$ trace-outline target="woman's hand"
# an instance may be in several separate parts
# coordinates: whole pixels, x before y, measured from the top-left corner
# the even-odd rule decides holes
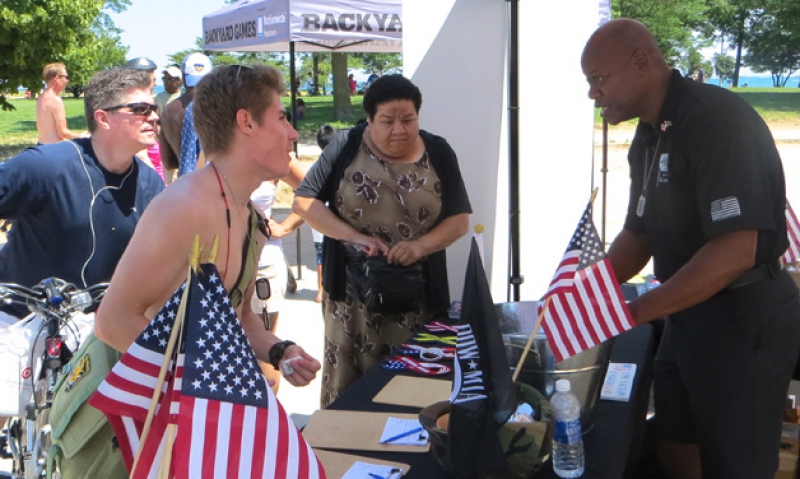
[[[286,350],[283,357],[279,362],[280,369],[283,376],[288,382],[294,386],[306,386],[316,377],[316,373],[320,370],[321,366],[319,362],[304,351],[303,348],[297,345],[291,345]]]
[[[356,244],[359,248],[369,256],[386,255],[390,252],[390,247],[380,240],[380,239],[369,236],[359,234],[354,238],[348,241],[348,242]]]
[[[412,240],[410,241],[402,241],[395,244],[389,251],[387,255],[387,262],[391,264],[399,264],[405,266],[412,264],[418,261],[422,258],[427,255],[422,244],[416,240]]]

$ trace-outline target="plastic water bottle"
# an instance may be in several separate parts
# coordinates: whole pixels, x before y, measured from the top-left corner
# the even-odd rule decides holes
[[[562,379],[556,382],[556,392],[552,397],[550,401],[556,412],[556,427],[553,442],[553,470],[560,478],[576,478],[582,476],[584,471],[584,451],[581,433],[580,414],[580,404],[578,399],[571,391],[570,380]]]

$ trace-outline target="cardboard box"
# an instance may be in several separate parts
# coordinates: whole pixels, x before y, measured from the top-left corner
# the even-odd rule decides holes
[[[778,470],[774,479],[796,479],[798,466],[798,455],[800,455],[800,425],[794,423],[784,422],[782,428]]]

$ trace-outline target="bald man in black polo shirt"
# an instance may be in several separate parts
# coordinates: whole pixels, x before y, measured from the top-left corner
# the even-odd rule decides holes
[[[661,286],[629,304],[634,321],[641,324],[659,317],[668,317],[654,367],[654,388],[663,464],[672,478],[770,478],[777,469],[781,420],[788,386],[800,346],[800,304],[797,287],[779,261],[788,245],[785,218],[785,187],[781,161],[768,128],[758,114],[738,96],[720,88],[690,81],[668,66],[652,34],[640,22],[620,18],[603,25],[589,39],[582,55],[582,68],[590,87],[589,95],[611,125],[634,118],[640,120],[629,154],[632,183],[626,223],[608,251],[618,280],[626,281],[641,270],[652,257]]]

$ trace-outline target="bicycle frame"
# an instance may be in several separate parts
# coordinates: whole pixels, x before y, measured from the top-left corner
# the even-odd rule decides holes
[[[43,334],[44,348],[40,356],[34,355],[35,347],[31,350],[30,360],[32,395],[25,409],[24,418],[17,416],[8,420],[8,444],[14,460],[12,477],[22,479],[40,479],[46,476],[46,457],[50,439],[49,410],[52,404],[55,387],[64,364],[69,361],[72,353],[64,344],[63,335],[70,332],[70,322],[75,314],[98,302],[105,292],[106,284],[98,285],[82,290],[77,289],[74,285],[55,278],[50,278],[30,289],[18,285],[0,283],[0,300],[25,305],[42,319],[42,325],[34,341],[35,345]],[[37,370],[36,359],[41,359],[41,369]],[[79,332],[72,330],[77,340]],[[41,388],[35,388],[41,380]]]

